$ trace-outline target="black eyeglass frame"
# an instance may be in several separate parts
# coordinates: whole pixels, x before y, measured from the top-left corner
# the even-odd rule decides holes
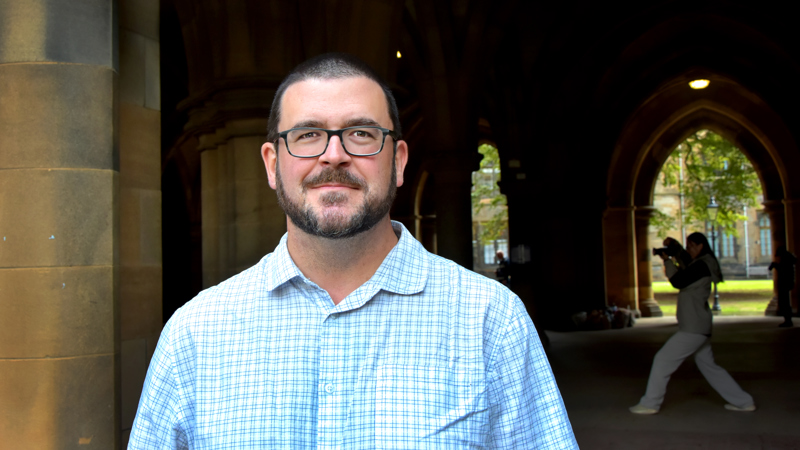
[[[315,158],[323,155],[326,151],[332,136],[338,136],[343,148],[348,155],[361,157],[364,156],[373,156],[378,154],[384,149],[386,136],[391,136],[396,146],[399,136],[395,131],[376,126],[354,126],[336,130],[312,127],[300,127],[287,130],[278,133],[279,137],[275,142],[276,147],[282,137],[287,147],[287,152],[292,156],[298,158]],[[296,130],[312,130],[325,131],[328,137],[325,148],[321,153],[314,155],[307,156],[301,155],[296,155],[291,152],[288,142],[286,138],[289,133]],[[361,129],[366,129],[364,128],[380,130],[383,134],[381,142],[381,146],[379,150],[373,153],[365,154],[355,154],[348,151],[344,143],[343,134],[346,130]]]

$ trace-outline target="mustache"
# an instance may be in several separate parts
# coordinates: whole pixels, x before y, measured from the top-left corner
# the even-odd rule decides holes
[[[356,176],[344,169],[339,169],[327,168],[318,174],[304,180],[302,184],[302,187],[304,191],[310,187],[327,183],[334,183],[346,185],[353,187],[364,188],[366,187],[366,182],[362,179]]]

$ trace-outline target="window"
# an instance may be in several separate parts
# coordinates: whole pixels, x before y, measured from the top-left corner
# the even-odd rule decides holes
[[[760,230],[760,238],[761,256],[772,256],[771,228],[770,219],[766,214],[762,214],[758,222]]]
[[[484,264],[496,264],[495,255],[496,257],[496,251],[493,242],[484,244]],[[510,258],[508,248],[508,241],[505,239],[497,239],[497,250],[502,251],[506,259]]]
[[[735,257],[736,244],[736,240],[733,235],[721,233],[717,227],[712,227],[712,222],[706,222],[707,237],[710,243],[714,248],[712,249],[718,258],[729,257]]]
[[[724,234],[719,241],[719,244],[721,244],[721,251],[717,254],[721,257],[735,257],[735,237],[729,234]]]

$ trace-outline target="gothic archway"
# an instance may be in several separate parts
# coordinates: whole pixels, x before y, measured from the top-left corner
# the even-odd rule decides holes
[[[789,175],[791,167],[798,167],[796,143],[781,119],[765,102],[736,82],[720,76],[711,76],[712,83],[705,92],[691,91],[683,79],[671,83],[637,109],[624,128],[616,147],[609,171],[607,188],[608,206],[603,220],[606,273],[607,303],[639,309],[644,316],[659,315],[659,310],[652,297],[650,260],[647,233],[656,179],[665,160],[678,143],[691,133],[702,128],[710,129],[737,145],[750,160],[758,173],[763,185],[765,208],[775,226],[772,233],[774,242],[789,243],[794,226],[787,223],[782,203],[797,189],[796,182]]]

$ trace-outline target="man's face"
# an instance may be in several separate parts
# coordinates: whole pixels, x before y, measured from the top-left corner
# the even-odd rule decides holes
[[[406,143],[399,140],[394,157],[392,138],[387,136],[383,151],[377,155],[364,157],[347,155],[338,137],[332,137],[323,156],[306,159],[297,158],[288,154],[284,141],[263,144],[262,151],[271,187],[277,191],[279,203],[289,218],[290,224],[309,234],[329,238],[343,238],[352,236],[371,228],[387,216],[397,188],[403,184],[403,171],[407,157]],[[378,84],[364,77],[339,79],[310,79],[293,84],[285,91],[281,105],[281,119],[278,127],[280,131],[300,127],[312,127],[336,129],[359,125],[372,125],[393,129],[384,93]]]

